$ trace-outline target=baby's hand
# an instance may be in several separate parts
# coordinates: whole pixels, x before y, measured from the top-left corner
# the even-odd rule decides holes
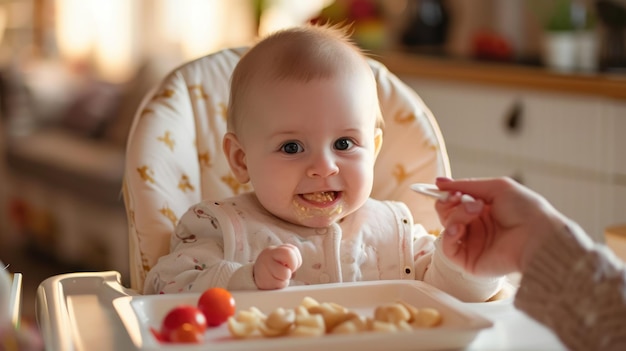
[[[298,248],[290,244],[283,244],[279,246],[272,246],[265,249],[258,256],[253,268],[255,283],[260,290],[282,289],[288,285],[293,273],[302,265],[302,258]]]

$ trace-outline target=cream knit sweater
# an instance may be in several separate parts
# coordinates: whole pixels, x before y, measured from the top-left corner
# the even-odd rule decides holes
[[[573,222],[556,234],[548,237],[534,256],[525,271],[514,304],[529,315],[553,330],[567,347],[573,350],[626,350],[626,266],[607,247],[593,242],[581,228]]]

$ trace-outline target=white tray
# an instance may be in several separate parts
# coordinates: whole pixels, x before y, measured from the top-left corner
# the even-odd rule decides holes
[[[236,340],[231,337],[225,324],[219,327],[210,329],[205,335],[205,342],[201,344],[173,344],[159,343],[150,332],[151,327],[158,330],[161,322],[167,312],[176,305],[183,303],[196,304],[200,294],[181,294],[120,297],[114,300],[113,304],[133,343],[140,350],[210,350],[214,351],[235,350],[270,350],[274,351],[287,350],[372,350],[437,350],[467,347],[481,330],[492,327],[492,322],[474,313],[458,300],[420,281],[376,281],[370,282],[350,283],[292,287],[283,290],[235,292],[233,294],[239,311],[254,306],[265,312],[269,312],[278,307],[295,308],[305,296],[310,296],[321,302],[335,302],[366,316],[372,316],[375,306],[401,299],[417,307],[432,307],[437,309],[443,314],[443,323],[438,327],[398,333],[362,333],[350,335],[326,335],[322,337],[301,338],[295,337],[263,338]]]

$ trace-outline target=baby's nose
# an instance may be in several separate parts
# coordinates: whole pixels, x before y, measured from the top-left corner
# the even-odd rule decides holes
[[[314,157],[307,171],[307,176],[312,177],[328,177],[337,174],[339,171],[339,169],[333,155],[329,155],[325,153],[323,153]]]

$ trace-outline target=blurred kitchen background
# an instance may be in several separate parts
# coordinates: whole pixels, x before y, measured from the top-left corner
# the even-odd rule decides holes
[[[49,275],[73,271],[116,270],[127,280],[128,266],[126,217],[121,192],[126,137],[137,106],[145,93],[175,66],[226,47],[251,44],[260,34],[308,22],[352,23],[354,40],[414,88],[437,117],[447,143],[454,177],[508,175],[546,195],[558,207],[578,221],[599,243],[617,227],[617,245],[624,245],[622,225],[626,222],[626,0],[603,1],[583,0],[87,0],[0,0],[0,259],[11,271],[24,273],[26,318],[33,313],[34,288]]]

